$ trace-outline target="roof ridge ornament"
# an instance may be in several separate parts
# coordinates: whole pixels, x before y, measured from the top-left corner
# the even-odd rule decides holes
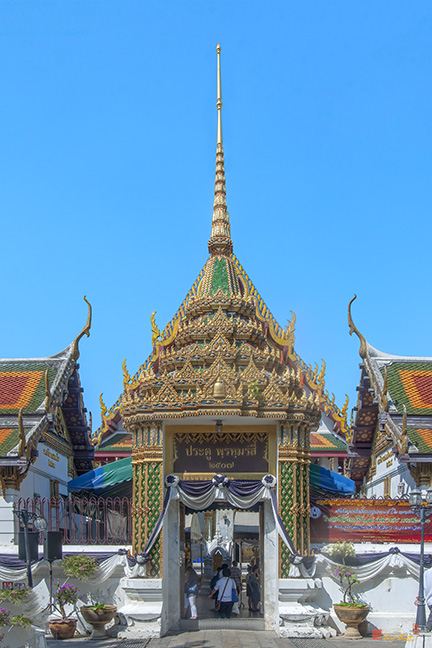
[[[84,295],[83,299],[87,303],[89,312],[88,311],[88,316],[86,324],[81,332],[75,339],[73,343],[72,352],[72,356],[73,360],[77,361],[80,355],[79,348],[79,342],[84,335],[90,336],[91,323],[92,317],[92,308],[90,303]]]
[[[366,358],[367,352],[367,343],[363,335],[359,331],[356,327],[353,321],[351,313],[351,306],[357,297],[356,293],[349,303],[348,308],[348,316],[349,334],[355,333],[360,341],[360,345],[359,354],[362,359]]]
[[[231,238],[229,218],[226,202],[226,191],[224,161],[222,130],[222,119],[221,115],[222,107],[221,74],[220,54],[221,50],[219,42],[216,49],[217,53],[217,100],[216,104],[218,113],[216,162],[215,183],[213,212],[211,236],[208,244],[208,248],[211,256],[222,255],[228,256],[232,254],[233,250],[233,246]]]
[[[20,408],[18,414],[18,433],[19,437],[18,456],[23,456],[25,452],[26,446],[26,437],[23,422],[23,408]]]
[[[46,412],[50,412],[53,404],[53,397],[50,390],[49,381],[48,370],[46,370],[45,373],[45,395],[46,399],[45,406]]]

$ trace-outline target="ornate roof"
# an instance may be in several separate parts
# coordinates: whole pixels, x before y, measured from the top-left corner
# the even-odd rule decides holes
[[[346,455],[348,450],[346,442],[340,437],[330,432],[319,431],[315,432],[312,432],[310,436],[310,449],[311,453],[315,454],[319,453],[325,455],[334,456],[335,453],[343,453]]]
[[[56,355],[40,358],[8,359],[0,359],[0,457],[25,458],[27,462],[25,471],[20,472],[22,478],[37,455],[37,446],[42,437],[48,434],[54,439],[58,436],[59,444],[71,445],[74,451],[75,468],[78,474],[92,468],[93,450],[88,437],[88,429],[78,372],[79,342],[83,335],[89,335],[91,323],[91,308],[89,303],[89,314],[87,323],[80,335],[64,350]],[[6,484],[0,474],[3,489]]]
[[[341,411],[325,389],[325,362],[321,368],[306,365],[294,350],[295,314],[285,328],[278,324],[233,252],[227,205],[221,115],[220,50],[218,45],[218,126],[214,201],[211,234],[208,245],[210,256],[173,318],[161,333],[152,314],[152,353],[134,376],[130,377],[124,362],[124,392],[108,411],[102,400],[102,424],[92,437],[96,446],[109,431],[114,431],[119,413],[131,422],[158,416],[164,418],[191,416],[199,414],[218,415],[228,414],[280,418],[291,408],[315,411],[323,410],[331,417],[336,428],[344,435],[348,400]],[[225,394],[217,399],[214,394]]]
[[[415,358],[408,360],[403,358],[399,359],[394,358],[391,362],[377,358],[376,361],[381,370],[383,378],[387,369],[387,386],[390,399],[396,409],[400,414],[404,414],[404,405],[408,414],[432,416],[432,359],[428,362],[419,360]]]
[[[378,447],[390,444],[401,459],[408,461],[412,453],[412,462],[419,453],[432,453],[432,357],[413,357],[393,355],[378,350],[372,346],[356,328],[351,315],[351,305],[355,296],[348,306],[348,319],[350,334],[355,333],[360,341],[359,355],[362,359],[359,393],[351,439],[351,455],[348,466],[350,477],[360,483],[369,469],[373,444],[378,443]]]
[[[98,447],[98,453],[110,453],[114,455],[119,452],[127,452],[131,453],[132,449],[132,437],[130,433],[121,432],[117,432],[102,441]]]

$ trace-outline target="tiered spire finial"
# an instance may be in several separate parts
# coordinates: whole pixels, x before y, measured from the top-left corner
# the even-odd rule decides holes
[[[233,248],[230,231],[229,216],[226,203],[226,192],[224,162],[223,144],[222,135],[222,121],[221,117],[222,105],[221,78],[220,51],[221,50],[219,42],[216,49],[217,53],[217,100],[216,104],[218,113],[217,140],[216,167],[214,201],[211,237],[208,244],[209,251],[212,256],[221,254],[226,255],[232,254]]]

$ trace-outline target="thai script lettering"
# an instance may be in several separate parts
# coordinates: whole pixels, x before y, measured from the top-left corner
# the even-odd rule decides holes
[[[53,460],[57,462],[59,461],[59,455],[55,453],[50,452],[48,449],[44,448],[43,453],[48,457]],[[49,465],[53,465],[54,468],[56,466],[48,461]]]

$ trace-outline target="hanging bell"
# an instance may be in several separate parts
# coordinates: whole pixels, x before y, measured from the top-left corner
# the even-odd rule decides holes
[[[226,396],[226,391],[225,384],[218,378],[214,384],[213,393],[214,398],[225,398]]]

